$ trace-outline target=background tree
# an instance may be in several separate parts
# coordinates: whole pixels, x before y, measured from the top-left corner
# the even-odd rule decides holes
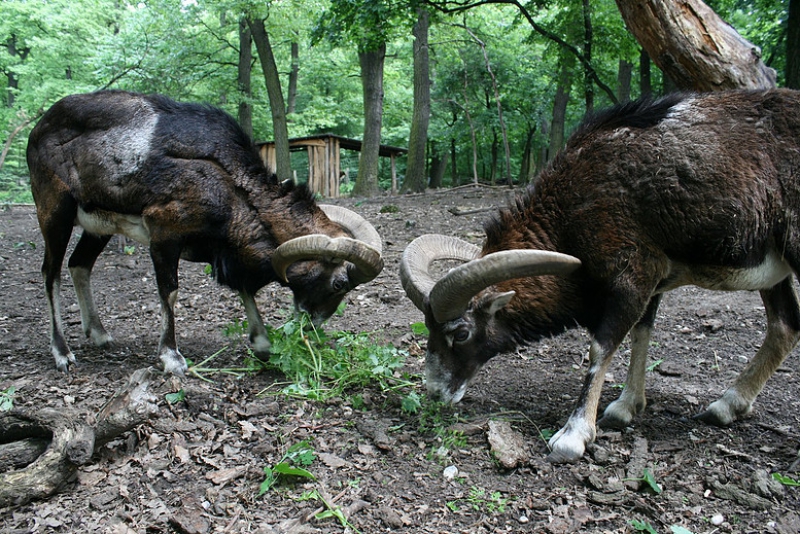
[[[429,28],[429,14],[426,9],[420,8],[417,12],[417,20],[413,28],[413,107],[408,147],[408,153],[405,179],[401,188],[401,192],[420,192],[428,186],[426,158],[428,139],[428,129],[431,111],[430,106],[430,85],[428,32]]]

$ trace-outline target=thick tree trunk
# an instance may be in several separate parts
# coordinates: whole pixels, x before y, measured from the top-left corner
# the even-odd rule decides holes
[[[279,180],[285,180],[292,179],[292,174],[289,147],[288,128],[285,110],[285,104],[282,92],[278,70],[263,19],[247,19],[263,71],[270,104],[274,135],[276,162],[276,169],[270,169],[277,174]]]
[[[408,151],[406,176],[401,189],[402,192],[419,192],[424,191],[427,185],[426,168],[426,157],[427,137],[430,115],[430,83],[428,37],[429,13],[421,8],[418,12],[418,18],[413,29],[414,42],[413,47],[414,77],[413,84],[413,109]]]
[[[679,89],[709,91],[742,88],[760,88],[775,87],[776,72],[762,63],[760,49],[744,39],[700,0],[616,0],[617,5],[629,29],[659,67],[672,79]]]
[[[800,0],[790,0],[788,11],[788,25],[786,47],[786,67],[785,82],[787,88],[800,89]]]
[[[364,106],[364,132],[358,170],[358,175],[352,193],[357,196],[374,196],[379,193],[378,176],[383,103],[383,74],[386,46],[383,42],[376,50],[360,50],[358,55],[360,64]]]
[[[247,134],[252,138],[254,135],[252,121],[252,105],[251,101],[252,97],[251,83],[252,61],[252,37],[246,20],[244,17],[239,20],[239,49],[238,72],[237,83],[239,92],[238,121]]]

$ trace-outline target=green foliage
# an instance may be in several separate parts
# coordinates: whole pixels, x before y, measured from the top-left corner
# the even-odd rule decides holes
[[[494,492],[488,493],[486,489],[476,486],[472,486],[467,497],[446,502],[447,507],[452,511],[456,512],[460,510],[460,505],[464,505],[476,512],[491,514],[501,514],[505,513],[509,499],[502,496],[502,492]]]
[[[647,484],[651,489],[654,493],[659,494],[663,491],[659,484],[657,482],[654,476],[648,469],[644,469],[643,474],[643,481],[647,483]]]
[[[185,390],[181,388],[178,392],[169,393],[165,395],[165,400],[170,404],[176,404],[185,401],[186,397]]]
[[[649,534],[658,534],[657,530],[648,522],[636,519],[628,521],[635,531],[640,532],[645,532]]]
[[[800,487],[800,480],[797,480],[785,475],[776,472],[772,474],[772,478],[777,481],[786,486],[795,487]]]
[[[7,387],[7,389],[0,391],[0,412],[6,411],[10,411],[13,407],[14,400],[16,392],[16,388],[13,386]]]
[[[286,375],[291,383],[282,389],[284,394],[315,399],[324,399],[339,396],[350,389],[375,385],[384,391],[403,389],[414,389],[416,380],[412,377],[401,373],[400,369],[404,364],[406,353],[390,345],[379,345],[370,340],[370,333],[353,333],[342,331],[325,332],[314,328],[307,314],[302,314],[278,327],[268,327],[268,335],[272,346],[269,363]]]
[[[264,467],[265,479],[260,483],[258,496],[262,496],[277,484],[280,479],[288,477],[299,477],[312,480],[316,480],[313,474],[305,468],[311,465],[316,458],[316,453],[312,446],[306,441],[301,441],[289,447],[278,463],[273,466],[268,466]]]
[[[412,331],[415,335],[424,336],[429,336],[429,331],[427,327],[424,322],[417,322],[410,325]]]

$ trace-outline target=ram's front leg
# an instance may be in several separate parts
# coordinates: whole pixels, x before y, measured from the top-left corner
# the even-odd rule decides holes
[[[180,250],[176,245],[151,244],[150,251],[155,270],[161,307],[161,334],[159,346],[159,355],[166,373],[171,373],[182,377],[188,368],[185,360],[177,348],[175,329],[174,306],[177,300],[178,290],[178,266],[180,254]]]
[[[586,447],[594,441],[596,434],[595,423],[599,400],[605,375],[614,354],[616,347],[604,347],[594,340],[590,347],[590,367],[576,405],[565,426],[561,429],[550,439],[548,444],[551,450],[547,460],[554,463],[573,462],[579,460],[584,454]]]
[[[253,295],[241,291],[240,295],[245,309],[248,322],[248,332],[253,352],[257,358],[265,361],[269,359],[271,345],[268,338],[267,332]]]
[[[594,441],[596,434],[596,421],[598,406],[606,373],[619,345],[642,314],[649,298],[633,295],[623,290],[619,290],[609,295],[602,319],[594,332],[589,354],[590,360],[589,369],[575,408],[564,427],[549,440],[551,451],[547,459],[554,463],[572,462],[581,459],[587,446]],[[624,287],[632,284],[620,284]]]
[[[619,398],[610,404],[605,410],[603,416],[597,423],[601,428],[623,428],[629,425],[636,416],[643,412],[646,406],[645,383],[645,378],[647,363],[647,355],[653,326],[659,304],[661,299],[661,295],[657,295],[652,298],[644,315],[630,332],[631,344],[631,356],[624,388]]]

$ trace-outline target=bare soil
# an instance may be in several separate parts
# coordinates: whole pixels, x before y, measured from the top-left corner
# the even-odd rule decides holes
[[[437,413],[408,414],[401,409],[400,395],[370,387],[329,402],[317,402],[259,393],[286,379],[274,371],[244,376],[214,375],[212,383],[191,377],[164,386],[186,390],[186,401],[169,406],[161,397],[158,417],[102,447],[63,492],[45,501],[0,510],[1,532],[207,533],[394,532],[427,533],[540,532],[634,532],[649,526],[657,533],[684,532],[800,532],[800,489],[769,482],[773,472],[797,478],[798,440],[800,433],[800,373],[796,350],[769,381],[749,418],[724,429],[705,426],[691,417],[722,394],[761,343],[767,321],[757,293],[717,293],[684,287],[664,297],[650,353],[654,368],[648,375],[648,406],[644,415],[623,431],[601,433],[582,461],[571,465],[550,465],[541,433],[560,429],[573,409],[585,371],[588,336],[578,329],[491,360],[460,404]],[[14,408],[62,407],[92,416],[136,368],[157,365],[159,313],[153,272],[146,249],[137,246],[132,254],[111,245],[98,262],[94,276],[96,301],[117,344],[110,350],[99,350],[82,336],[74,292],[65,269],[63,289],[66,331],[80,364],[68,375],[58,373],[48,349],[47,322],[40,269],[43,248],[33,208],[14,206],[0,214],[0,391],[15,386]],[[350,293],[344,314],[329,321],[328,329],[372,332],[375,340],[408,350],[407,371],[423,376],[425,338],[413,335],[409,327],[423,317],[405,297],[397,276],[401,251],[417,235],[443,232],[480,243],[486,212],[455,216],[449,208],[502,207],[512,193],[508,189],[467,188],[423,195],[339,200],[371,220],[385,240],[386,269],[376,280]],[[184,356],[197,362],[232,343],[222,329],[245,315],[235,294],[211,281],[201,265],[183,263],[177,316],[179,343]],[[317,480],[293,480],[257,497],[264,467],[277,464],[290,445],[308,439],[319,456],[309,468]],[[528,460],[512,470],[501,467],[487,439],[488,421],[507,421],[523,441]],[[280,325],[292,304],[288,290],[270,285],[258,294],[265,321]],[[629,353],[623,346],[608,378],[601,409],[618,395]],[[212,364],[219,367],[240,365],[246,345],[224,351]],[[302,499],[316,489],[349,524],[315,514],[328,508],[319,500]],[[660,494],[632,476],[645,467],[663,490]],[[450,465],[458,470],[454,479],[443,474]],[[366,405],[352,404],[356,394]]]

